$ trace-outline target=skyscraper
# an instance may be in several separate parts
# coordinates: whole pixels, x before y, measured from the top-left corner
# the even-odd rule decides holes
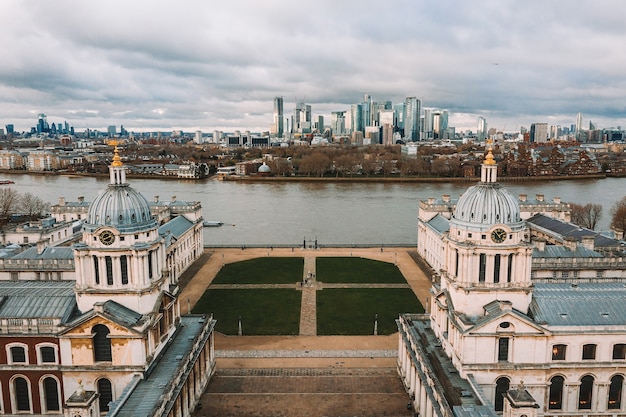
[[[346,133],[346,129],[345,128],[346,124],[345,116],[345,112],[341,111],[331,112],[331,131],[333,135],[342,135]]]
[[[420,100],[415,97],[407,97],[405,101],[404,135],[405,139],[409,141],[420,141],[419,131],[420,133],[419,124],[421,109],[421,105]]]
[[[481,116],[478,117],[477,132],[477,140],[480,142],[486,140],[487,136],[487,123],[485,118]]]
[[[582,113],[578,112],[576,119],[575,132],[575,138],[580,141],[582,134],[582,128],[583,118]]]
[[[273,118],[273,122],[270,128],[270,134],[280,138],[282,138],[284,133],[284,124],[283,101],[283,97],[274,97]]]

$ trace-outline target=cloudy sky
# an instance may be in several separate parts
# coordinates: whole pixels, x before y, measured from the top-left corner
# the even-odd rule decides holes
[[[20,132],[35,125],[38,112],[47,114],[49,123],[67,121],[78,129],[125,125],[128,130],[240,130],[269,131],[273,96],[284,96],[286,115],[293,111],[295,99],[311,104],[314,115],[321,114],[329,119],[330,112],[348,109],[351,103],[359,102],[367,91],[374,100],[400,102],[408,95],[422,99],[422,107],[448,109],[452,126],[475,129],[477,115],[485,116],[490,126],[511,131],[538,121],[569,126],[582,111],[586,126],[590,119],[601,127],[626,126],[626,1],[590,0],[438,0],[318,0],[307,2],[288,0],[89,0],[1,0],[0,7],[3,22],[0,28],[0,127],[12,122]]]

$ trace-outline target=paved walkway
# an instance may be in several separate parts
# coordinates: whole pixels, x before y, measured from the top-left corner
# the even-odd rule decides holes
[[[311,256],[306,256],[304,259],[303,276],[301,284],[302,292],[299,334],[305,336],[313,336],[317,335],[316,306],[316,295],[317,291],[316,286],[316,258]]]

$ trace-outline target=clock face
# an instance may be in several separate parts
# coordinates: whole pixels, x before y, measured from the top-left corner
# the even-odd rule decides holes
[[[105,245],[111,245],[115,240],[115,236],[111,231],[105,230],[99,236],[100,241]]]
[[[491,234],[491,239],[496,243],[500,243],[504,242],[507,236],[507,232],[505,230],[501,229],[497,229],[493,230]]]

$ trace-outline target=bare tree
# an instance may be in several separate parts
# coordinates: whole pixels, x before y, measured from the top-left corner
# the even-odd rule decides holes
[[[17,206],[20,212],[26,215],[31,219],[40,218],[43,214],[49,210],[49,204],[42,200],[41,198],[30,193],[27,193],[20,196],[18,200]]]
[[[19,193],[12,188],[2,188],[0,191],[0,220],[1,218],[5,223],[11,215],[15,213],[15,209],[18,207],[19,197]]]
[[[624,197],[618,201],[612,206],[611,211],[612,220],[610,225],[611,229],[625,231],[626,229],[626,197]]]
[[[586,228],[594,231],[597,224],[601,217],[602,211],[602,205],[598,204],[593,204],[589,203],[584,205],[575,204],[571,204],[571,221],[575,224]]]

